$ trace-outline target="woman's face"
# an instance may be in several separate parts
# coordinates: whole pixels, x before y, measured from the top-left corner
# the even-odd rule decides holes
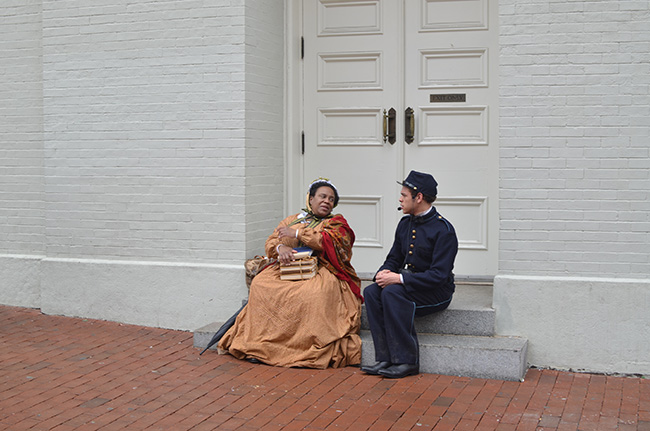
[[[315,215],[322,218],[330,214],[334,206],[335,196],[334,191],[330,187],[326,186],[320,186],[316,191],[314,196],[310,196],[309,201],[312,210]]]

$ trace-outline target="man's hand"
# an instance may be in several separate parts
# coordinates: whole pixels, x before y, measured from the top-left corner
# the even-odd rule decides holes
[[[401,284],[400,274],[387,270],[382,270],[376,274],[375,279],[376,283],[383,288],[388,285],[393,284]]]

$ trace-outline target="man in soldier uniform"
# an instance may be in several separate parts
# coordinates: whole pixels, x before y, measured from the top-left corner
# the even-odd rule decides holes
[[[433,205],[437,195],[437,183],[431,174],[411,171],[403,182],[399,200],[404,215],[398,224],[393,245],[385,261],[374,276],[374,282],[364,290],[366,308],[374,345],[376,364],[360,368],[365,373],[392,378],[399,378],[419,373],[419,352],[417,336],[414,326],[414,317],[429,314],[446,309],[450,303],[455,289],[453,267],[458,248],[457,236],[452,225],[438,213]]]

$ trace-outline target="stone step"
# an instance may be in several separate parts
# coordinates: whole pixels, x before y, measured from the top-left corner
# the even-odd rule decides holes
[[[523,379],[527,366],[526,354],[527,350],[527,339],[515,337],[485,337],[418,333],[418,338],[420,349],[420,373],[430,373],[492,379],[519,381]],[[374,346],[370,332],[362,329],[361,333],[362,343],[362,365],[371,365],[375,363],[374,356]]]
[[[222,326],[224,322],[213,322],[195,330],[193,334],[193,346],[202,350],[206,347],[218,329]],[[215,345],[209,349],[212,350],[216,350],[216,345]]]
[[[492,307],[492,284],[488,281],[467,281],[457,281],[456,291],[449,308],[439,313],[416,318],[416,326],[420,347],[420,371],[424,373],[432,373],[507,380],[522,380],[526,370],[527,340],[522,338],[494,336],[495,320],[495,311]],[[362,365],[372,365],[374,361],[374,348],[368,325],[365,307],[362,307]],[[203,349],[223,322],[214,322],[196,330],[194,334],[194,346]],[[369,280],[365,279],[362,284],[362,289],[371,284]]]
[[[442,312],[416,318],[416,332],[421,333],[429,333],[463,335],[488,336],[494,334],[495,313],[491,306],[492,302],[492,286],[484,283],[458,283],[452,302],[448,308]],[[214,322],[194,331],[194,346],[204,348],[215,333],[224,322]],[[369,329],[365,306],[362,306],[361,328],[365,330]],[[370,282],[366,280],[362,285],[364,289]]]
[[[526,360],[527,340],[515,337],[486,337],[459,335],[444,335],[425,333],[418,333],[418,339],[420,346],[420,372],[425,373],[430,373],[505,380],[522,380],[525,373],[527,364]],[[215,322],[198,329],[194,332],[193,343],[194,347],[204,349],[222,323]],[[362,365],[372,365],[374,361],[374,345],[369,331],[361,330],[362,344]],[[210,349],[216,349],[216,345]]]
[[[416,318],[415,324],[417,333],[428,333],[458,335],[490,336],[494,334],[495,328],[495,311],[492,307],[492,285],[487,283],[458,283],[450,306],[444,311],[430,315]],[[363,305],[361,323],[362,329],[369,329],[366,310]],[[363,287],[368,284],[364,283]]]

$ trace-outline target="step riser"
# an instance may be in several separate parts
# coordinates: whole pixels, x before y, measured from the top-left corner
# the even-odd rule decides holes
[[[454,309],[450,308],[443,311],[426,316],[418,317],[415,320],[416,331],[419,333],[428,333],[458,335],[491,336],[494,335],[495,321],[495,312],[493,309],[487,310],[472,310]],[[364,330],[370,330],[365,306],[362,307],[361,328]]]
[[[527,341],[519,338],[459,336],[419,334],[420,354],[420,372],[425,373],[441,374],[516,381],[522,379],[526,370],[526,363]],[[193,346],[203,350],[222,323],[215,322],[194,332]],[[371,365],[375,363],[374,352],[374,346],[370,332],[364,329],[361,333],[362,343],[362,365]],[[215,345],[209,350],[217,350]]]
[[[503,346],[504,339],[497,339],[501,347],[494,347],[492,342],[493,338],[486,338],[476,343],[478,339],[474,337],[465,345],[457,342],[462,337],[455,337],[454,343],[446,343],[444,338],[450,336],[440,336],[431,343],[419,336],[420,352],[420,372],[425,373],[463,376],[479,378],[519,381],[523,379],[527,366],[526,361],[527,341],[522,339],[507,339],[505,344],[510,344],[510,347]],[[362,331],[362,365],[371,365],[375,363],[374,356],[374,345],[369,331]]]
[[[225,322],[214,322],[198,329],[194,331],[193,336],[193,347],[203,349],[208,345],[214,335],[223,324]],[[210,348],[210,350],[216,350],[217,346],[215,345]]]

